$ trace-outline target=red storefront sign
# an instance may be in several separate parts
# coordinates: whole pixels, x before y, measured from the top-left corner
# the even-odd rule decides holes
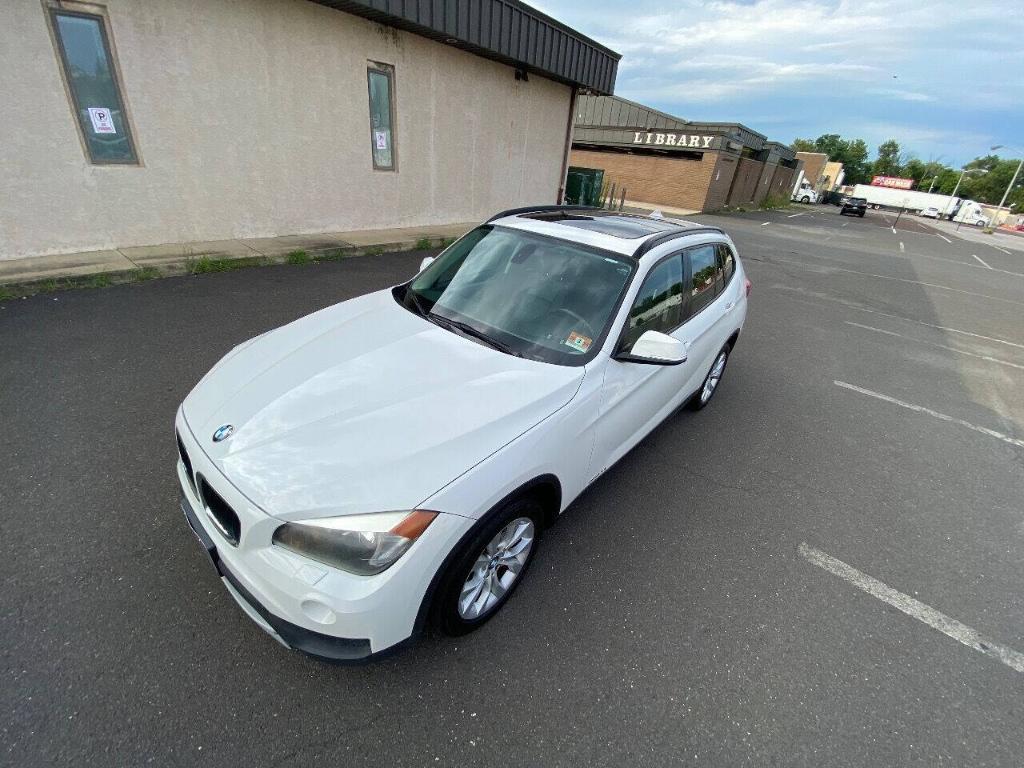
[[[913,179],[883,176],[873,176],[871,183],[872,186],[877,186],[900,189],[909,190],[913,187],[914,181]]]

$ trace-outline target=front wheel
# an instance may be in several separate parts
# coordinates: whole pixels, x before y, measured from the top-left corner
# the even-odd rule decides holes
[[[806,204],[810,202],[810,198],[808,196],[804,196],[801,198],[801,202]]]
[[[543,518],[543,509],[535,498],[525,497],[511,502],[482,524],[453,560],[446,573],[438,597],[436,624],[443,633],[454,636],[464,635],[480,627],[496,614],[513,593],[525,574],[537,550]]]
[[[690,400],[689,404],[690,410],[697,411],[706,407],[714,395],[725,371],[731,347],[727,344],[716,357],[702,385]]]

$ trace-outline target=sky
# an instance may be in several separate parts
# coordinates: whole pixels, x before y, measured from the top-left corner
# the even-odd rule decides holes
[[[873,152],[880,142],[895,138],[908,155],[956,166],[988,153],[995,143],[1017,147],[1019,151],[1002,150],[996,154],[1019,157],[1024,153],[1024,10],[1017,1],[962,0],[951,2],[860,0],[856,2],[817,0],[696,1],[610,0],[526,0],[531,5],[622,54],[614,93],[687,120],[740,122],[778,142],[839,132],[844,138],[864,138]]]

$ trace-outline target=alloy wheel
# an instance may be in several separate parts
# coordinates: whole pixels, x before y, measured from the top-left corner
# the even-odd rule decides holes
[[[702,389],[700,396],[700,400],[703,405],[710,400],[716,389],[724,371],[726,363],[727,353],[723,350],[716,359]]]
[[[512,520],[496,534],[477,557],[463,585],[457,604],[460,617],[465,620],[475,620],[494,610],[503,600],[519,576],[530,557],[536,536],[535,522],[528,517],[519,517]]]

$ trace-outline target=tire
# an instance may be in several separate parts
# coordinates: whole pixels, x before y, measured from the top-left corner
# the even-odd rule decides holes
[[[806,204],[810,202],[810,198],[808,196],[804,196],[799,200],[803,203]]]
[[[434,608],[434,625],[444,635],[460,636],[476,630],[492,618],[507,601],[524,578],[537,551],[544,520],[544,509],[536,497],[528,495],[509,502],[496,513],[486,518],[463,544],[458,553],[451,561],[441,581]],[[503,551],[510,553],[529,536],[528,545],[516,555],[501,558],[499,549],[508,535],[519,533]],[[473,583],[480,585],[473,600],[474,585],[470,583],[474,575],[480,578]],[[514,572],[514,562],[520,570]],[[496,594],[497,588],[502,588],[500,595]]]
[[[726,344],[719,352],[700,387],[689,400],[688,406],[691,411],[699,411],[710,403],[724,374],[731,349],[730,345]]]

